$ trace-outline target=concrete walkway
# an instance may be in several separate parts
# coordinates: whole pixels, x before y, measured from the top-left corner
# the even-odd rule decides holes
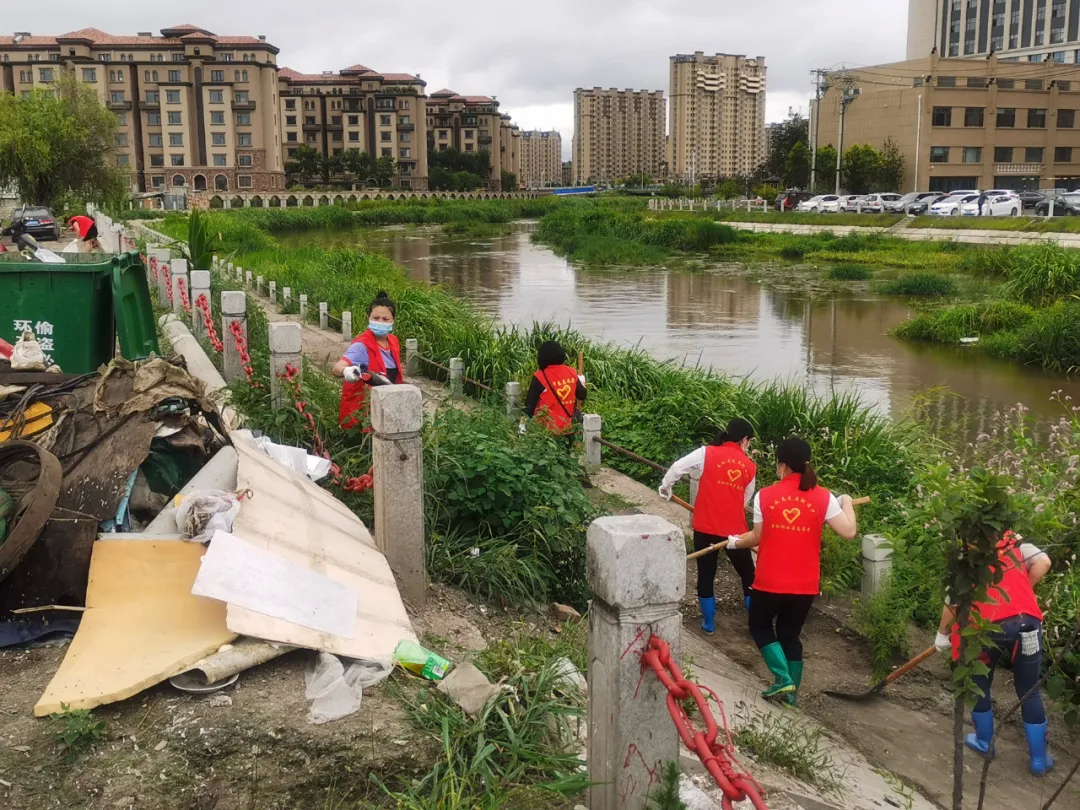
[[[837,236],[861,233],[893,236],[914,241],[948,241],[986,245],[1018,245],[1052,241],[1064,247],[1080,248],[1080,233],[1051,233],[1015,231],[914,228],[908,227],[898,230],[893,227],[874,227],[843,225],[724,221],[724,223],[736,229],[759,233],[787,233],[799,235],[811,235],[823,233],[831,233]]]

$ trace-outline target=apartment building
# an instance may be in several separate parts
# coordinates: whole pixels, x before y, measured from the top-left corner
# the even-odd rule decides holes
[[[1047,62],[1034,65],[996,59],[943,58],[935,55],[913,60],[845,71],[860,93],[845,112],[844,145],[865,143],[880,149],[888,137],[894,139],[905,159],[904,191],[922,190],[1075,188],[1080,186],[1080,131],[1076,117],[1080,108],[1080,66],[1062,66]],[[840,93],[831,87],[821,99],[820,144],[838,143]]]
[[[665,99],[662,91],[606,89],[595,87],[591,89],[577,88],[574,93],[574,133],[572,153],[576,184],[613,183],[623,178],[644,172],[655,177],[665,174],[664,130],[665,126]]]
[[[562,185],[562,147],[561,136],[558,131],[549,131],[533,130],[522,133],[522,165],[521,182],[527,188],[540,188]]]
[[[356,150],[377,157],[392,157],[396,162],[395,187],[426,191],[428,184],[425,84],[419,77],[405,73],[380,73],[360,64],[340,70],[306,75],[283,66],[279,76],[280,114],[285,160],[291,159],[302,144],[325,156],[340,155],[347,150]]]
[[[907,43],[907,59],[918,59],[935,53],[940,56],[978,58],[994,53],[1002,60],[1080,64],[1080,0],[909,0]]]
[[[35,36],[26,32],[0,38],[0,90],[26,95],[35,90],[49,90],[64,70],[95,90],[103,105],[114,112],[118,121],[115,155],[117,165],[131,169],[134,187],[142,191],[183,188],[199,191],[272,191],[286,188],[277,115],[277,48],[258,36],[220,36],[191,24],[163,29],[158,37],[147,31],[133,36],[116,36],[92,27],[56,36]]]
[[[503,166],[502,118],[497,100],[487,96],[462,96],[449,89],[442,89],[430,95],[427,101],[427,143],[429,149],[441,151],[452,149],[464,152],[488,152],[490,162],[489,189],[496,190],[501,189],[501,173]]]
[[[750,58],[740,55],[718,54],[707,56],[700,51],[690,55],[682,54],[670,57],[670,121],[668,131],[669,170],[676,176],[692,181],[705,177],[723,178],[751,174],[767,157],[765,125],[766,70],[765,57]]]
[[[500,117],[500,161],[502,170],[513,173],[519,182],[523,171],[522,133],[519,127],[513,123],[509,114],[503,113]],[[516,191],[516,188],[512,189],[507,188],[502,191]]]

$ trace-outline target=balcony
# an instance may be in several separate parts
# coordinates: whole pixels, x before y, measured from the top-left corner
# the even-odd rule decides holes
[[[339,132],[343,131],[343,124],[339,123],[335,124],[331,123],[326,125],[325,130],[332,132]]]
[[[304,132],[321,132],[323,128],[321,124],[317,123],[309,124],[305,123],[302,128]]]
[[[128,111],[132,109],[132,101],[128,100],[118,101],[109,99],[106,103],[107,109],[118,111]]]
[[[251,100],[247,101],[238,101],[234,100],[231,104],[232,111],[254,111],[256,108],[256,102]]]
[[[488,144],[492,143],[492,135],[478,135],[478,141],[481,145]]]
[[[152,111],[156,111],[160,110],[160,101],[140,101],[140,109]]]
[[[415,125],[410,123],[402,123],[398,122],[396,127],[399,132],[410,132],[415,130]]]

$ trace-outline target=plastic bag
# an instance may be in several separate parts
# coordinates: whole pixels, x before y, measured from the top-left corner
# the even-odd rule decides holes
[[[176,510],[175,521],[179,530],[187,540],[206,544],[216,531],[231,532],[234,521],[240,510],[240,501],[234,493],[220,490],[205,490],[177,496],[175,500]]]
[[[262,436],[254,440],[256,445],[274,459],[284,466],[308,478],[313,482],[318,481],[329,473],[331,461],[322,457],[310,454],[302,448],[272,443],[269,438]]]
[[[33,332],[26,330],[19,341],[14,346],[10,360],[12,371],[46,371],[44,354],[39,343],[35,338]]]
[[[313,701],[310,708],[308,719],[311,724],[323,724],[349,715],[357,711],[361,704],[363,689],[375,685],[388,677],[392,670],[392,665],[388,662],[369,660],[352,660],[347,668],[341,659],[334,655],[320,651],[313,667],[305,671],[305,697]]]

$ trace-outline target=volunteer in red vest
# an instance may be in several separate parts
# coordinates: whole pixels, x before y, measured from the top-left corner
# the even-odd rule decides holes
[[[403,367],[401,362],[399,341],[392,333],[397,307],[384,291],[379,291],[368,310],[369,327],[356,338],[333,368],[333,375],[345,377],[339,411],[339,424],[344,428],[351,428],[359,424],[362,417],[359,413],[365,405],[368,385],[361,379],[366,371],[378,373],[388,378],[392,383],[399,384],[404,381]]]
[[[844,539],[854,539],[857,529],[853,503],[848,495],[837,497],[819,485],[811,463],[811,449],[805,441],[794,437],[782,441],[776,449],[778,483],[762,489],[754,499],[753,529],[747,533],[729,538],[728,549],[758,547],[758,558],[749,611],[750,632],[774,678],[774,683],[762,693],[765,698],[782,698],[794,706],[803,673],[803,649],[800,636],[814,599],[820,592],[820,561],[823,529],[826,523]]]
[[[539,346],[537,361],[539,370],[535,373],[526,398],[524,410],[526,416],[545,426],[551,433],[564,434],[570,431],[579,402],[584,402],[587,397],[584,378],[574,369],[566,364],[566,353],[558,342],[548,341]]]
[[[1042,615],[1033,588],[1050,571],[1051,559],[1035,545],[1020,542],[1013,532],[1007,531],[998,544],[1002,578],[998,584],[989,588],[986,602],[973,605],[973,610],[987,621],[1000,626],[1000,632],[993,633],[991,646],[984,648],[978,658],[990,668],[986,675],[973,676],[974,683],[984,692],[971,713],[975,732],[966,736],[966,745],[981,755],[993,757],[994,721],[991,702],[991,687],[995,669],[1000,664],[1011,666],[1017,696],[1022,699],[1035,688],[1040,678],[1043,642]],[[1055,763],[1047,752],[1047,721],[1041,693],[1036,689],[1022,704],[1021,710],[1030,756],[1030,769],[1034,775],[1047,774]],[[935,643],[939,650],[952,650],[954,659],[958,659],[960,637],[954,608],[946,603]]]
[[[85,243],[90,243],[99,236],[94,220],[86,216],[80,215],[76,215],[69,218],[69,224],[78,238]]]
[[[664,476],[659,492],[664,499],[671,500],[673,484],[684,475],[696,475],[700,477],[692,523],[695,552],[726,541],[729,535],[748,532],[746,509],[754,494],[756,485],[756,465],[746,454],[754,434],[753,426],[745,419],[735,418],[728,423],[726,430],[719,432],[712,445],[697,449],[675,462]],[[714,587],[718,560],[718,551],[697,558],[697,593],[702,616],[701,628],[707,635],[713,635],[716,604]],[[755,570],[752,552],[748,549],[725,550],[726,555],[741,579],[744,601],[748,610]]]

